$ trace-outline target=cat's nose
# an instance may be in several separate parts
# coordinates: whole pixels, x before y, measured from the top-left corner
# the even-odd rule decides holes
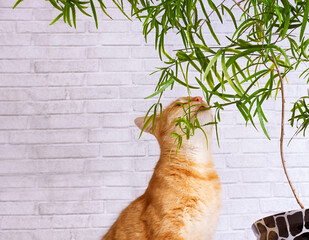
[[[195,96],[193,100],[198,102],[201,103],[203,102],[202,97],[198,96],[196,98]]]

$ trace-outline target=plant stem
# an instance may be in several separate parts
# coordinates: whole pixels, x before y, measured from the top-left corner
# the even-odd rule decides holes
[[[226,103],[220,104],[221,107],[231,105],[233,104],[242,102],[243,100],[247,100],[245,99],[240,99],[238,100]],[[218,107],[214,105],[212,106],[207,106],[209,107],[204,110],[207,110],[212,108],[216,108]],[[274,88],[268,91],[266,92],[268,92],[280,89],[281,88]],[[263,95],[265,93],[259,93],[261,94],[257,94],[256,97]]]
[[[287,178],[289,184],[295,198],[297,202],[302,209],[304,209],[303,205],[300,201],[296,193],[292,183],[290,180],[286,167],[283,149],[284,131],[284,126],[285,106],[285,99],[283,79],[276,61],[273,52],[271,52],[272,57],[272,61],[274,64],[280,80],[281,90],[282,103],[281,116],[281,124],[280,143],[280,152],[282,164],[286,178]],[[250,14],[245,11],[236,0],[232,0],[249,18],[253,19],[250,15]],[[264,35],[264,33],[262,27],[255,21],[254,21],[260,30],[263,35]]]
[[[281,90],[281,94],[282,100],[281,98],[282,103],[281,116],[281,123],[280,150],[281,159],[283,168],[290,187],[297,202],[302,209],[304,209],[304,207],[302,203],[300,201],[296,193],[292,183],[289,177],[286,167],[283,149],[284,134],[284,129],[285,109],[285,95],[284,88],[283,79],[277,64],[274,58],[273,52],[272,54],[272,59],[279,77],[280,79]]]

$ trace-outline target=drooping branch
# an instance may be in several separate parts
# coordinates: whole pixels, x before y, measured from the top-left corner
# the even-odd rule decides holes
[[[280,80],[280,85],[282,101],[281,108],[281,122],[280,143],[280,152],[281,160],[284,171],[286,177],[290,187],[297,202],[302,209],[304,208],[303,204],[301,202],[298,197],[288,174],[285,162],[283,147],[284,137],[284,130],[285,110],[285,102],[284,81],[281,73],[277,63],[273,52],[271,52],[272,57],[271,58],[272,61],[275,67],[275,68]],[[249,18],[253,19],[248,12],[246,12],[236,0],[232,0]],[[263,35],[264,35],[261,25],[254,20],[255,23],[260,30]]]

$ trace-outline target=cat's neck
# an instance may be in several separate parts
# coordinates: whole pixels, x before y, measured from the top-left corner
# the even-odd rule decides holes
[[[160,159],[161,162],[167,162],[176,164],[193,165],[199,164],[204,165],[212,165],[212,164],[211,141],[207,142],[204,138],[202,141],[198,141],[193,138],[189,140],[184,140],[180,148],[177,151],[177,144],[165,143],[167,142],[160,143],[161,152]]]

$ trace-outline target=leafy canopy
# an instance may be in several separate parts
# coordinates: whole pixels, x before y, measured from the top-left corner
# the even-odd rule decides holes
[[[176,84],[182,85],[189,90],[197,88],[201,89],[210,108],[215,108],[215,127],[220,120],[220,112],[230,105],[235,105],[246,122],[251,122],[255,128],[257,120],[267,137],[269,138],[265,125],[267,119],[263,110],[263,103],[273,95],[277,96],[279,90],[283,90],[283,82],[289,72],[297,70],[302,64],[308,62],[309,58],[307,53],[309,41],[305,33],[307,27],[309,11],[309,1],[296,0],[292,1],[284,0],[225,0],[218,3],[211,0],[128,0],[131,10],[130,17],[125,13],[123,0],[111,0],[127,18],[134,17],[138,18],[143,24],[143,33],[146,40],[150,33],[155,33],[155,45],[161,60],[165,62],[165,67],[159,68],[160,76],[154,92],[150,97],[158,96],[158,102],[151,107],[147,113],[150,117],[145,125],[149,124],[155,120],[155,116],[162,108],[160,101],[162,95],[166,89],[171,88]],[[53,24],[61,18],[71,26],[76,27],[76,10],[88,16],[93,17],[97,28],[98,22],[95,4],[99,6],[104,14],[111,18],[104,0],[89,1],[71,0],[47,0],[61,13],[50,23]],[[305,96],[294,104],[290,121],[292,126],[299,122],[297,133],[302,131],[304,135],[309,123],[309,107],[305,100],[309,98]],[[194,133],[194,129],[201,127],[197,120],[191,121],[189,114],[175,121],[183,129],[184,135],[188,138]],[[168,53],[165,48],[165,39],[169,33],[176,32],[182,42],[182,48],[172,53]],[[213,21],[222,23],[231,22],[234,27],[233,33],[224,37],[223,42],[218,34],[218,26],[214,27]],[[301,73],[301,77],[308,78],[309,68]],[[181,144],[182,136],[177,135],[178,143]],[[24,0],[18,0],[14,7]]]

